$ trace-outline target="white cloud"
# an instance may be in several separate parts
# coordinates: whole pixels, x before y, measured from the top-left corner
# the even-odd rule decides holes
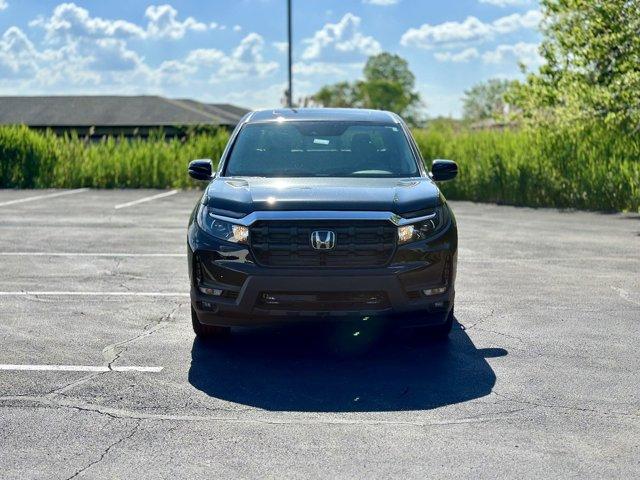
[[[242,29],[243,28],[239,25],[234,25],[233,30],[235,32],[240,32]]]
[[[481,3],[488,4],[504,8],[504,7],[509,6],[516,6],[527,5],[531,3],[531,0],[479,0]]]
[[[38,87],[47,86],[53,88],[57,94],[60,85],[64,85],[65,89],[73,88],[78,86],[83,87],[87,85],[99,85],[102,81],[102,76],[99,72],[92,71],[86,68],[87,62],[80,58],[73,62],[61,62],[39,68],[32,82],[27,83],[27,86]]]
[[[124,40],[113,38],[89,39],[78,39],[55,49],[50,48],[39,50],[27,36],[18,27],[10,27],[0,38],[0,76],[7,85],[17,81],[20,87],[30,86],[63,84],[66,89],[74,85],[100,84],[104,79],[148,70],[140,56],[128,48]]]
[[[34,45],[24,33],[16,27],[9,28],[0,39],[0,83],[7,88],[18,85],[21,92],[30,89],[36,91],[43,86],[55,91],[55,86],[64,85],[66,91],[72,91],[76,85],[115,86],[124,88],[129,84],[143,85],[145,90],[157,86],[185,81],[190,76],[201,70],[200,81],[204,84],[212,70],[221,70],[224,64],[232,63],[239,69],[250,73],[252,68],[243,61],[216,49],[197,49],[190,52],[184,60],[166,60],[155,66],[148,65],[139,53],[129,48],[127,42],[131,39],[159,39],[176,40],[182,38],[190,31],[201,31],[214,28],[213,24],[207,25],[191,17],[180,19],[177,10],[170,5],[152,5],[145,10],[146,26],[119,19],[107,19],[91,15],[89,11],[73,3],[61,3],[54,8],[49,16],[41,16],[30,22],[29,26],[42,28],[45,33],[41,49]],[[259,46],[253,71],[257,76],[269,73],[274,67],[259,56]]]
[[[221,98],[216,100],[231,103],[235,103],[255,109],[264,108],[273,108],[281,106],[283,103],[285,90],[287,87],[287,83],[277,83],[263,88],[257,89],[253,88],[245,90],[229,92]],[[294,87],[294,95],[296,91]]]
[[[485,52],[482,56],[483,62],[489,64],[499,64],[507,60],[512,60],[514,59],[528,66],[538,66],[543,63],[543,59],[539,53],[539,44],[535,43],[530,43],[520,42],[512,45],[500,45],[494,50]]]
[[[98,48],[92,49],[91,59],[92,69],[96,70],[111,71],[118,71],[131,70],[140,66],[143,62],[141,57],[135,52],[127,48],[125,41],[118,39],[106,38],[95,41]]]
[[[24,32],[17,27],[13,26],[8,29],[0,38],[0,72],[2,76],[21,77],[27,76],[37,71],[38,62],[41,60],[41,56]]]
[[[147,35],[153,37],[168,37],[174,39],[179,39],[183,37],[188,30],[198,31],[203,31],[207,29],[207,25],[201,22],[196,21],[193,17],[188,17],[182,21],[177,20],[178,13],[176,9],[169,5],[161,5],[159,6],[150,6],[145,10],[145,15],[149,20],[147,27]]]
[[[43,88],[55,91],[56,86],[64,85],[66,91],[73,91],[75,85],[123,87],[132,84],[143,85],[145,91],[162,85],[175,84],[218,82],[246,77],[262,78],[271,74],[279,67],[278,63],[264,58],[265,41],[258,33],[251,33],[245,36],[234,49],[227,53],[216,48],[201,48],[192,50],[181,59],[168,59],[155,66],[148,65],[142,55],[128,47],[127,37],[146,38],[160,36],[170,39],[177,38],[194,25],[188,19],[178,25],[173,10],[165,8],[156,9],[149,13],[151,26],[142,33],[130,24],[104,20],[90,16],[86,10],[67,4],[55,9],[51,18],[37,20],[37,24],[46,30],[44,44],[49,47],[39,49],[22,30],[16,27],[9,28],[0,38],[0,88],[20,87],[15,91],[37,91]]]
[[[7,0],[0,0],[0,11],[5,10],[7,7],[8,9],[8,4]]]
[[[306,49],[302,52],[302,60],[311,60],[323,58],[327,60],[339,57],[351,59],[375,54],[381,52],[381,44],[371,36],[366,36],[360,32],[360,28],[361,18],[351,13],[346,13],[338,23],[328,23],[315,33],[313,37],[304,39],[303,43],[307,45]]]
[[[186,63],[198,66],[209,66],[217,64],[225,58],[225,54],[221,51],[216,49],[196,49],[189,52],[185,60]]]
[[[273,42],[272,44],[275,49],[282,53],[286,52],[288,47],[288,42]]]
[[[178,84],[183,83],[188,76],[196,74],[198,68],[192,64],[178,61],[176,60],[169,60],[161,63],[157,69],[148,73],[157,83],[161,83],[165,82],[169,83]]]
[[[133,23],[123,20],[106,20],[99,17],[92,17],[87,10],[72,3],[64,3],[56,6],[50,18],[39,17],[28,25],[42,27],[46,32],[47,39],[52,40],[68,37],[118,37],[122,38],[129,37],[143,37],[147,34],[144,29]]]
[[[102,38],[106,37],[121,38],[161,38],[180,39],[189,31],[203,31],[209,28],[214,28],[212,24],[208,26],[188,16],[185,20],[178,20],[178,11],[170,5],[149,6],[145,12],[145,16],[148,20],[146,27],[121,19],[104,19],[100,17],[93,17],[88,10],[73,3],[62,3],[54,8],[51,16],[47,18],[41,16],[29,23],[29,25],[42,27],[46,32],[46,38],[50,41],[80,37]]]
[[[363,3],[368,4],[383,6],[386,6],[398,4],[400,0],[362,0]]]
[[[348,63],[310,62],[297,62],[293,64],[293,73],[302,76],[329,76],[346,78],[350,72],[355,74],[361,72],[364,65],[362,62]]]
[[[254,32],[247,35],[234,50],[231,55],[223,59],[221,68],[212,79],[214,81],[224,80],[251,75],[256,75],[260,77],[266,76],[274,72],[278,67],[278,63],[271,61],[265,61],[262,54],[264,47],[264,40],[262,36]]]
[[[452,47],[470,42],[481,42],[492,38],[496,35],[511,33],[524,28],[536,28],[542,19],[542,13],[537,10],[531,10],[523,14],[516,13],[508,16],[502,17],[490,23],[486,23],[473,16],[469,16],[462,22],[451,21],[435,25],[424,24],[418,28],[411,28],[402,35],[400,43],[404,46],[414,46],[427,49],[439,46],[444,47]]]
[[[502,34],[510,33],[522,29],[528,29],[537,28],[542,19],[542,13],[538,10],[531,10],[523,14],[517,13],[507,16],[498,19],[491,24],[497,33]]]
[[[88,66],[95,61],[96,55],[112,53],[111,63],[112,68],[123,65],[122,61],[116,63],[115,58],[119,54],[117,45],[110,45],[96,46],[93,57],[79,54],[79,48],[77,43],[67,44],[57,50],[51,49],[39,50],[21,29],[14,26],[7,29],[0,39],[0,76],[4,84],[16,86],[24,87],[36,83],[42,85],[51,85],[64,80],[65,86],[99,82],[100,74],[87,71]]]
[[[216,102],[226,102],[239,104],[253,109],[270,108],[276,108],[282,106],[285,100],[284,93],[287,87],[286,82],[280,82],[261,88],[252,88],[244,90],[235,91],[231,91],[215,99]],[[296,101],[303,99],[305,96],[310,95],[313,90],[311,82],[299,80],[295,81],[293,91]]]
[[[480,55],[476,48],[468,48],[457,53],[447,52],[440,52],[433,54],[437,61],[442,62],[465,63],[469,62],[470,60],[478,58]]]
[[[215,71],[210,77],[210,82],[214,83],[251,76],[260,77],[266,77],[274,72],[280,66],[277,62],[265,60],[263,54],[265,42],[262,36],[254,32],[246,35],[229,55],[218,49],[197,49],[190,51],[182,62],[174,61],[165,67],[171,67],[173,77],[177,78],[181,74],[192,74],[213,69]],[[157,75],[163,76],[164,71],[156,71]]]
[[[158,39],[173,40],[183,38],[188,32],[214,29],[223,30],[226,26],[211,23],[207,25],[191,17],[180,17],[175,9],[169,5],[151,6],[146,9],[144,22],[135,23],[119,19],[108,19],[95,16],[87,9],[72,3],[61,3],[52,9],[48,15],[36,18],[29,24],[44,32],[37,43],[18,27],[12,27],[0,34],[0,91],[18,93],[89,93],[109,93],[115,91],[126,93],[148,93],[187,92],[194,88],[206,96],[207,84],[251,78],[254,83],[278,70],[279,64],[267,57],[265,39],[257,33],[248,33],[232,48],[223,50],[216,48],[195,48],[178,58],[166,57],[151,65],[137,49],[132,48],[132,40],[147,40]],[[305,65],[302,69],[318,71],[318,67]],[[241,27],[237,25],[228,30],[240,31]],[[331,72],[338,72],[337,67],[332,67]]]

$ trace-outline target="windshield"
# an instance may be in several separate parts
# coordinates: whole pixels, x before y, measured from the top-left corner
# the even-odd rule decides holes
[[[419,176],[417,164],[402,128],[395,124],[384,124],[349,122],[310,121],[248,124],[240,131],[226,164],[225,176],[295,177],[396,177]]]

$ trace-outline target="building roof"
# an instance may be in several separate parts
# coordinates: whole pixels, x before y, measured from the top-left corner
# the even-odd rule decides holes
[[[192,108],[201,109],[206,113],[218,117],[224,121],[227,121],[234,125],[238,123],[239,121],[249,110],[227,104],[206,104],[188,99],[181,99],[178,101]]]
[[[0,96],[0,124],[22,124],[38,127],[82,127],[101,126],[105,127],[142,126],[180,126],[209,124],[229,126],[235,126],[248,110],[228,104],[208,104],[186,99],[182,100],[170,99],[158,96]]]
[[[285,120],[291,120],[308,121],[312,120],[321,121],[358,121],[369,122],[396,123],[400,120],[395,114],[386,111],[363,109],[339,108],[296,108],[294,109],[285,108],[281,109],[261,110],[253,112],[247,121],[251,123]]]

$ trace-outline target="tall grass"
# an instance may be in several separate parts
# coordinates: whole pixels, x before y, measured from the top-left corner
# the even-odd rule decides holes
[[[455,130],[449,126],[442,124],[413,132],[425,159],[449,158],[459,162],[460,174],[456,180],[442,185],[447,198],[531,206],[567,207],[608,211],[640,211],[640,135],[625,134],[602,125],[584,125],[579,128],[560,128],[542,127],[503,131],[479,131]],[[183,140],[166,140],[159,131],[147,140],[106,138],[98,142],[89,142],[74,136],[58,137],[50,133],[41,133],[17,127],[0,127],[0,188],[82,187],[113,188],[127,187],[170,188],[187,188],[197,186],[186,175],[187,163],[194,158],[219,158],[229,137],[225,130],[192,135]]]
[[[538,207],[574,208],[607,211],[640,211],[640,135],[625,134],[601,124],[576,127],[550,126],[502,131],[457,131],[445,126],[413,131],[425,159],[446,158],[455,160],[459,165],[459,179],[441,186],[447,198]]]
[[[196,158],[219,158],[228,139],[228,133],[222,129],[212,133],[189,136],[183,140],[177,139],[166,140],[159,131],[147,139],[128,139],[108,137],[98,142],[92,142],[70,135],[59,137],[51,133],[39,133],[21,126],[11,127],[0,127],[0,187],[37,188],[56,187],[137,188],[184,188],[196,186],[186,174],[188,162]]]

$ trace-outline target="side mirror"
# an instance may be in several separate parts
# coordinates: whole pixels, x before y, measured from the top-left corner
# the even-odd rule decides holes
[[[449,160],[437,159],[432,162],[431,176],[434,181],[445,181],[450,180],[456,177],[458,173],[458,167],[456,162]]]
[[[193,179],[207,181],[213,179],[212,166],[212,161],[209,159],[198,159],[192,161],[189,163],[188,172],[189,176],[193,178]]]

